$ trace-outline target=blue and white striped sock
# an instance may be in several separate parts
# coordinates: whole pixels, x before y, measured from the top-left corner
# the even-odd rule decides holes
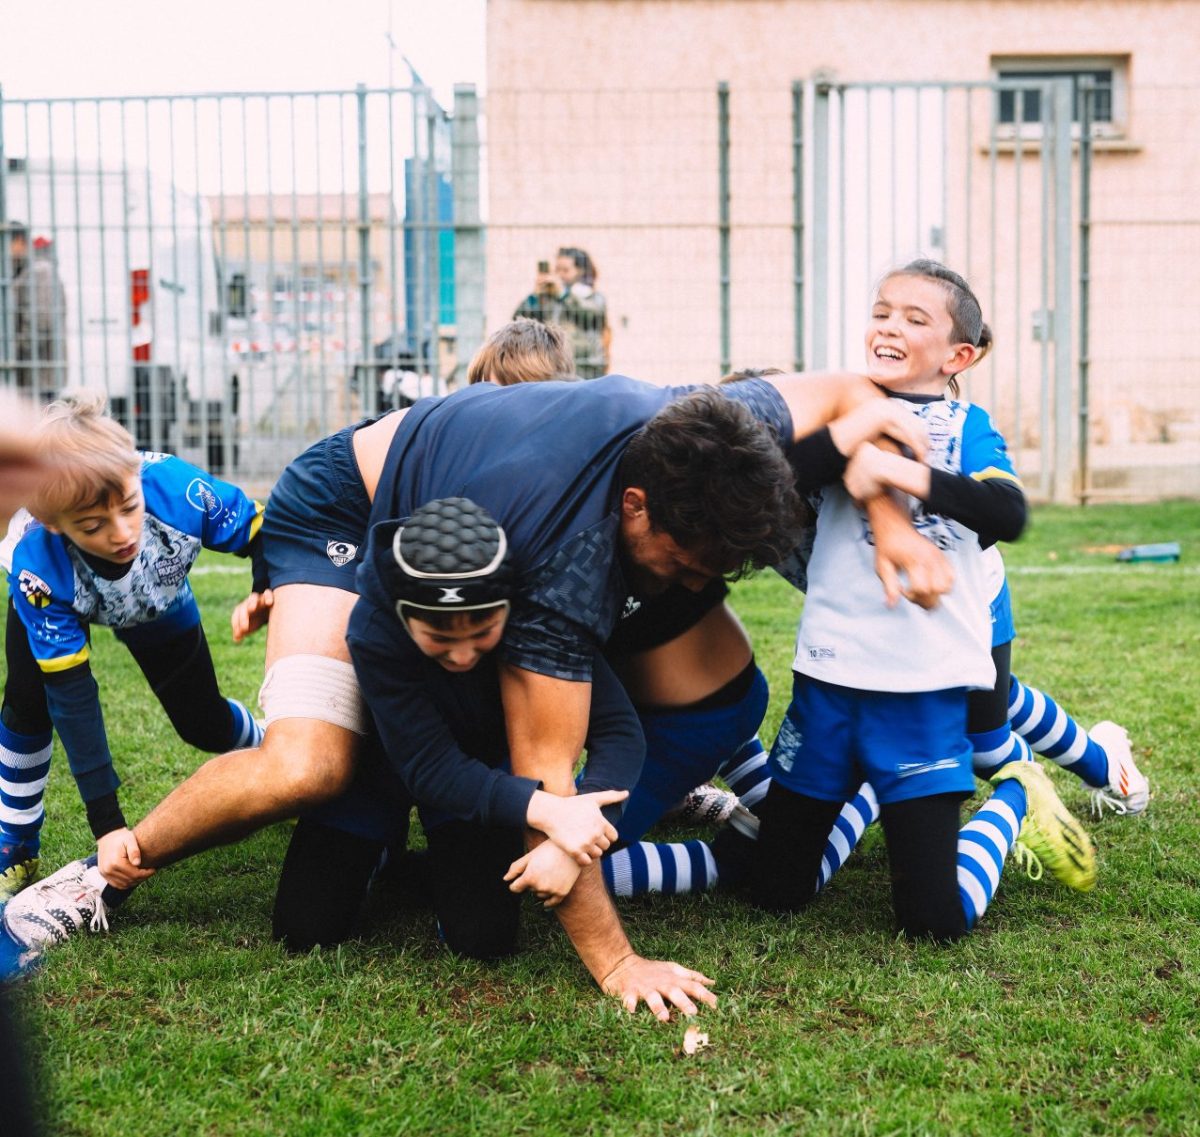
[[[746,808],[752,811],[765,796],[770,785],[770,774],[767,768],[768,756],[757,734],[748,741],[740,746],[733,756],[721,765],[717,772]]]
[[[957,849],[957,875],[960,897],[968,930],[974,928],[995,895],[1007,854],[1018,836],[1027,808],[1025,788],[1015,779],[1011,778],[1000,783],[991,796],[960,831]]]
[[[226,701],[232,711],[233,720],[232,739],[227,749],[235,750],[260,746],[264,733],[263,728],[254,718],[244,704],[235,699],[227,698]]]
[[[1014,761],[1027,762],[1036,761],[1026,740],[1014,732],[1010,723],[1005,724],[991,731],[967,734],[973,749],[972,760],[974,773],[977,778],[987,780],[1004,766]]]
[[[602,873],[609,892],[615,896],[635,896],[650,892],[673,894],[704,891],[715,887],[719,879],[719,870],[710,845],[697,839],[681,843],[661,843],[637,842],[606,856],[601,861]],[[879,817],[879,807],[873,789],[865,782],[855,797],[843,806],[827,840],[819,872],[817,891],[821,890],[848,858],[868,826]]]
[[[1108,757],[1106,751],[1088,736],[1087,732],[1046,694],[1023,684],[1013,675],[1010,679],[1008,716],[1013,728],[1025,739],[1033,750],[1049,758],[1093,787],[1104,787],[1108,780]]]
[[[53,738],[52,731],[31,735],[17,734],[0,721],[0,832],[25,843],[36,843],[44,818],[43,798],[49,772]]]
[[[817,885],[818,893],[826,886],[832,877],[843,865],[862,837],[867,827],[879,817],[879,805],[873,789],[868,783],[864,783],[854,798],[843,806],[829,835],[822,858]]]
[[[715,886],[718,879],[717,864],[709,844],[699,840],[690,840],[682,843],[663,843],[637,842],[603,857],[601,861],[602,874],[610,895],[622,897],[635,896],[651,892],[674,894],[705,891]]]

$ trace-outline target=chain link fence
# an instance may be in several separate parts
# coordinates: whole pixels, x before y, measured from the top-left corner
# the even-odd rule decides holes
[[[938,256],[974,283],[999,344],[966,389],[995,414],[1035,495],[1066,501],[1200,493],[1200,410],[1195,347],[1182,311],[1200,280],[1200,214],[1190,189],[1200,171],[1200,150],[1189,122],[1197,88],[1136,87],[1124,136],[1079,130],[1096,97],[1038,77],[986,83],[833,84],[806,80],[781,88],[555,91],[457,89],[450,114],[424,88],[272,93],[230,92],[165,98],[0,100],[0,379],[44,399],[69,385],[101,386],[143,446],[170,450],[253,485],[265,485],[310,441],[362,415],[454,387],[483,336],[511,318],[564,248],[586,250],[605,306],[607,367],[658,383],[706,381],[741,367],[861,366],[861,335],[874,283],[886,268],[917,255]]]
[[[45,402],[67,386],[100,387],[142,447],[172,451],[249,485],[267,485],[305,444],[360,416],[444,390],[456,366],[452,146],[449,116],[424,88],[375,90],[266,93],[228,92],[163,98],[0,100],[0,381]]]

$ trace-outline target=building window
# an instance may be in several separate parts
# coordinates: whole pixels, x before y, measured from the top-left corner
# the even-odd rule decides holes
[[[996,101],[996,122],[1002,132],[1030,136],[1040,132],[1040,125],[1047,110],[1042,104],[1043,90],[1035,85],[1054,79],[1067,79],[1071,84],[1072,120],[1076,131],[1084,113],[1083,88],[1088,80],[1093,88],[1091,115],[1094,136],[1119,137],[1125,133],[1126,79],[1129,64],[1126,57],[1095,58],[1056,57],[1052,58],[993,58],[992,65],[996,80],[1029,85],[998,91]]]

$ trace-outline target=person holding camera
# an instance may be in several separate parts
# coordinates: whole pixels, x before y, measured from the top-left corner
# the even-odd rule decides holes
[[[540,261],[533,292],[524,299],[514,313],[514,319],[522,317],[565,327],[570,333],[576,373],[586,380],[607,374],[610,332],[607,321],[605,297],[594,288],[598,273],[590,255],[580,248],[563,247],[558,251],[552,272],[549,261]]]

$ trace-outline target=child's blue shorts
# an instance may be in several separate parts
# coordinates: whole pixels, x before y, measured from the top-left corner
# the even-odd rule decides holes
[[[850,801],[863,782],[870,782],[881,805],[950,792],[970,795],[976,786],[971,761],[972,749],[966,735],[966,692],[964,688],[914,693],[869,692],[843,687],[795,674],[792,699],[768,760],[772,777],[793,792],[826,801]]]
[[[996,647],[1011,642],[1015,637],[1015,629],[1011,603],[1011,597],[1007,580],[990,605],[990,610],[992,625],[992,646]]]

